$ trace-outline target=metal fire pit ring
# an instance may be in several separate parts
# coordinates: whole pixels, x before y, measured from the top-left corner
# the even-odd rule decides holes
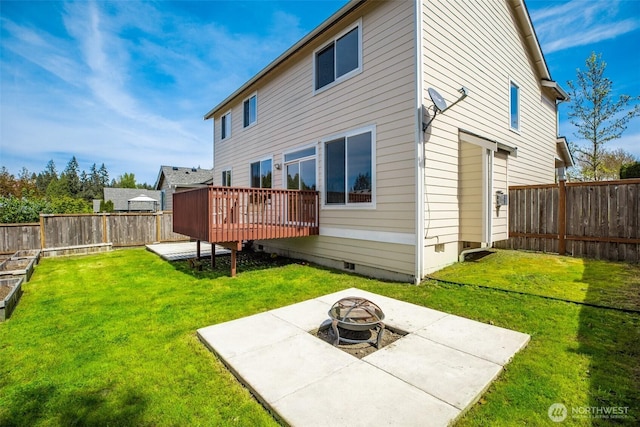
[[[336,302],[327,313],[332,320],[332,328],[334,339],[333,345],[338,346],[341,341],[354,344],[363,343],[375,344],[378,349],[380,348],[385,327],[383,321],[385,316],[379,306],[372,302],[364,298],[358,297],[346,297]],[[339,332],[339,328],[356,332],[377,329],[377,339],[353,339],[341,337]]]

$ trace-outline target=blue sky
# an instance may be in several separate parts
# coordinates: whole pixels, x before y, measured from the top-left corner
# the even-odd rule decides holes
[[[212,123],[203,119],[203,115],[272,60],[340,8],[346,1],[263,1],[241,2],[206,1],[104,2],[11,1],[1,0],[0,6],[0,163],[16,175],[24,165],[32,172],[41,172],[51,158],[60,172],[74,154],[83,170],[88,170],[92,163],[105,163],[112,179],[126,172],[133,172],[139,182],[154,183],[161,165],[212,167]],[[527,5],[553,78],[567,89],[566,81],[573,79],[591,51],[602,53],[616,94],[640,95],[640,0],[548,1],[528,0]],[[640,158],[640,119],[635,119],[621,140],[611,143],[610,148],[621,147]],[[561,107],[561,133],[574,140],[566,105]]]

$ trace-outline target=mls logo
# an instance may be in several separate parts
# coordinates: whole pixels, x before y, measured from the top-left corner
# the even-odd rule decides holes
[[[554,403],[549,407],[548,411],[548,415],[550,419],[554,422],[561,422],[565,420],[567,416],[568,412],[566,406],[561,403]]]

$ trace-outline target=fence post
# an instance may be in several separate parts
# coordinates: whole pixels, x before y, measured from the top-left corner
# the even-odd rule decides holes
[[[566,240],[565,242],[566,234],[566,183],[564,179],[560,179],[559,182],[559,190],[558,213],[558,251],[560,255],[565,255],[566,251]]]
[[[41,214],[39,215],[40,225],[40,235],[41,245],[41,249],[44,249],[46,245],[45,244],[45,237],[44,222],[44,218],[43,214]]]
[[[102,218],[102,243],[107,243],[107,218],[106,213],[103,213],[101,214]]]
[[[156,242],[161,242],[162,240],[162,226],[161,228],[162,222],[162,218],[163,214],[161,213],[156,212],[155,214],[156,222]]]

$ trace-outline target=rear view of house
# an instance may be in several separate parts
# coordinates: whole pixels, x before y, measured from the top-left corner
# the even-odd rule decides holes
[[[462,252],[489,246],[508,237],[507,187],[513,185],[554,182],[557,167],[570,161],[564,140],[557,137],[556,104],[566,99],[566,94],[551,78],[524,4],[521,0],[462,2],[453,0],[408,2],[355,0],[346,5],[205,115],[214,127],[214,187],[200,196],[174,195],[175,231],[205,240],[226,238],[211,232],[215,224],[257,224],[263,228],[276,223],[289,228],[312,226],[304,233],[288,238],[286,233],[262,239],[235,234],[233,238],[254,240],[264,250],[382,278],[419,282],[426,274],[458,260]],[[222,187],[256,189],[246,197],[236,197]],[[194,212],[195,206],[208,209],[206,224]],[[286,191],[286,195],[275,196],[270,193]]]

